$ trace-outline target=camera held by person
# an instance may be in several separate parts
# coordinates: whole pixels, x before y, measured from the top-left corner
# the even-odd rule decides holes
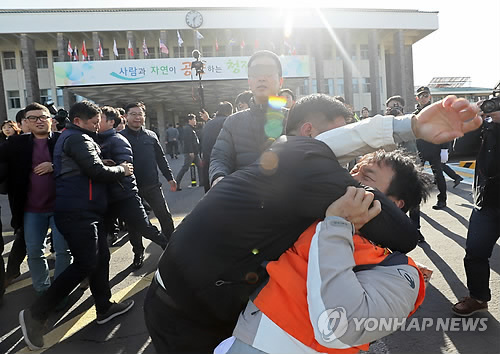
[[[65,128],[67,122],[69,122],[68,116],[69,116],[68,112],[66,110],[62,109],[57,110],[55,105],[53,101],[48,101],[44,104],[49,110],[49,112],[55,117],[53,117],[57,122],[56,127],[58,131],[60,131]]]
[[[491,113],[496,111],[500,111],[500,90],[494,90],[493,93],[493,98],[485,100],[480,106],[481,111],[486,114]]]

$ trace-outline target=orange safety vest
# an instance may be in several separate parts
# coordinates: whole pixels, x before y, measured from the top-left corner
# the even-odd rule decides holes
[[[343,349],[335,349],[322,346],[315,340],[313,327],[310,321],[307,300],[307,270],[310,246],[319,221],[316,221],[302,234],[292,247],[288,250],[276,261],[269,263],[266,268],[269,275],[269,280],[253,301],[256,306],[272,321],[284,331],[305,345],[319,352],[326,353],[340,353],[345,354],[356,353],[360,350],[369,350],[369,344]],[[378,247],[359,235],[353,235],[355,265],[368,265],[379,264],[391,254],[386,248]],[[420,281],[419,293],[413,311],[408,315],[411,316],[422,303],[425,295],[425,286],[423,276],[418,270]],[[407,256],[407,263],[419,270],[413,260]]]

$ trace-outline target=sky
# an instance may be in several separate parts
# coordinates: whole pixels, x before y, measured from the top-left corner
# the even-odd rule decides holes
[[[379,0],[375,1],[357,0],[345,5],[346,1],[328,0],[308,0],[308,6],[318,7],[400,9],[414,9],[424,11],[439,11],[439,29],[413,45],[414,80],[415,86],[426,85],[434,76],[471,76],[471,86],[491,88],[500,80],[500,0],[490,0],[461,1],[455,0],[416,0],[412,1],[394,0]],[[154,7],[179,7],[179,1],[163,0],[46,0],[1,0],[0,8],[5,9],[64,8],[87,8]],[[236,7],[234,0],[191,0],[181,7]],[[245,1],[245,7],[261,7],[286,5],[288,7],[294,7],[293,3],[298,1],[288,0],[274,3],[264,0]]]

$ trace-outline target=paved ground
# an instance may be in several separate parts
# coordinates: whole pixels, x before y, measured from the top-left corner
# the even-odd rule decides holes
[[[140,270],[134,271],[129,266],[132,260],[131,247],[125,236],[112,249],[110,275],[113,297],[116,301],[126,298],[134,299],[136,304],[130,313],[104,325],[94,324],[95,314],[89,290],[75,290],[70,298],[70,302],[65,310],[53,315],[50,320],[53,328],[45,337],[46,353],[154,353],[143,319],[142,303],[161,250],[158,246],[145,242],[147,256],[145,264]],[[463,265],[463,260],[468,220],[472,207],[471,187],[467,180],[454,190],[448,181],[448,208],[437,212],[430,207],[435,203],[435,192],[428,203],[422,208],[422,231],[428,242],[409,254],[417,261],[426,265],[434,270],[425,301],[415,316],[422,323],[423,318],[430,318],[436,323],[440,317],[444,322],[453,318],[449,308],[458,298],[467,295]],[[491,262],[491,286],[494,297],[490,303],[490,313],[476,317],[487,319],[487,329],[483,331],[436,331],[434,326],[423,331],[412,329],[397,332],[375,343],[370,349],[371,353],[499,353],[500,317],[499,298],[500,270],[499,243],[497,243]],[[27,352],[18,323],[18,312],[36,299],[25,262],[20,280],[8,288],[3,306],[0,310],[0,353]],[[203,188],[186,189],[189,183],[186,175],[182,192],[166,192],[166,197],[177,224],[203,195]],[[8,256],[12,240],[8,225],[10,218],[5,198],[1,200],[6,248],[4,259]],[[171,161],[174,171],[180,169],[182,159]],[[465,177],[471,177],[472,169],[460,172]]]

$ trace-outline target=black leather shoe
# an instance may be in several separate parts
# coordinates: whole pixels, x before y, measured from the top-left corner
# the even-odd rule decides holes
[[[426,243],[425,239],[420,230],[417,230],[419,236],[418,239],[418,243]]]
[[[132,265],[134,269],[139,269],[143,266],[144,260],[144,253],[139,253],[141,254],[136,254],[134,257],[133,263]]]
[[[431,207],[435,210],[440,210],[446,208],[446,202],[442,202],[440,201],[435,205]]]

